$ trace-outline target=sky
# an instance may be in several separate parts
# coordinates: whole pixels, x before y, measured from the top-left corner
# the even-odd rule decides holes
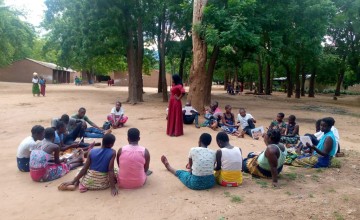
[[[36,27],[39,26],[43,19],[44,15],[44,11],[46,7],[44,3],[45,0],[4,0],[5,5],[8,6],[12,7],[23,12],[26,17],[25,20]]]

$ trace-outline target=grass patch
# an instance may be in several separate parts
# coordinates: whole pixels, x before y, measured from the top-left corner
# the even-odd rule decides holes
[[[333,188],[332,188],[328,190],[330,193],[335,193],[337,191]]]
[[[334,157],[334,158],[331,159],[330,169],[331,168],[341,168],[341,161],[338,159]]]
[[[310,193],[309,196],[310,198],[314,198],[314,195]]]
[[[224,193],[225,197],[230,197],[231,196],[230,192],[225,191]]]
[[[293,166],[289,166],[288,168],[293,171],[297,169],[297,168]]]
[[[344,218],[341,214],[336,211],[335,210],[334,215],[336,220],[344,220]]]
[[[346,195],[344,195],[343,200],[347,202],[349,201],[349,197]]]
[[[258,180],[255,182],[261,186],[261,188],[267,188],[268,187],[268,183],[265,181]]]
[[[297,176],[297,173],[285,173],[287,174],[283,174],[285,175],[287,179],[292,180],[296,180]]]
[[[320,178],[318,175],[314,174],[311,176],[311,179],[314,181],[319,182],[319,178]]]
[[[315,169],[317,173],[321,173],[325,171],[325,169],[323,168],[318,168],[316,169]]]
[[[287,191],[284,193],[290,196],[292,195],[292,193],[288,191]]]
[[[219,220],[225,220],[225,217],[220,217]]]
[[[231,202],[237,203],[241,203],[243,201],[241,197],[236,195],[232,195],[231,198]]]

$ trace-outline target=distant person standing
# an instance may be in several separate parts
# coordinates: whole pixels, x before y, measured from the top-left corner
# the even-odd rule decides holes
[[[40,91],[41,95],[45,96],[46,81],[41,75],[40,77],[39,83],[40,85]]]
[[[39,81],[38,75],[35,71],[33,74],[32,82],[33,86],[32,84],[32,90],[33,96],[38,95],[36,96],[40,96]]]
[[[171,94],[169,103],[168,108],[167,132],[167,135],[172,136],[179,136],[183,135],[183,119],[182,104],[181,99],[185,93],[180,76],[178,75],[174,75],[172,76],[173,84],[171,90]]]

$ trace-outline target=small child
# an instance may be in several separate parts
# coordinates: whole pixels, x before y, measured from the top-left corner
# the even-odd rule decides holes
[[[85,192],[88,190],[102,190],[111,187],[111,194],[114,196],[118,194],[118,190],[116,189],[115,184],[114,163],[116,155],[116,151],[112,148],[114,145],[116,139],[114,135],[110,134],[105,134],[102,141],[102,148],[93,149],[91,150],[84,166],[77,176],[73,180],[69,182],[63,183],[57,188],[62,191],[70,190],[74,190],[78,184],[80,192]]]

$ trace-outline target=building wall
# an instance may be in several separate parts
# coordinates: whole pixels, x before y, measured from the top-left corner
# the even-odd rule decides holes
[[[32,78],[34,72],[37,72],[39,76],[43,76],[47,81],[47,83],[52,83],[53,71],[53,70],[47,67],[43,66],[39,64],[26,59],[25,59],[14,62],[13,64],[12,64],[6,67],[0,68],[0,81],[11,82],[31,83]]]
[[[158,81],[159,71],[157,70],[152,70],[150,73],[150,75],[143,75],[143,86],[146,87],[150,87],[157,88],[158,86]],[[114,84],[117,86],[128,86],[128,72],[114,72],[110,74],[111,79],[114,79]],[[168,87],[171,83],[171,74],[166,74],[167,83]]]

